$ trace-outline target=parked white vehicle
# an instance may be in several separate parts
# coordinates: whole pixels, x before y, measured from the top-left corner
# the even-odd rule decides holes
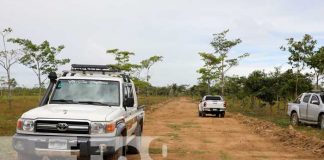
[[[217,116],[215,117],[221,116],[219,117],[224,117],[225,115],[226,107],[226,103],[223,98],[222,96],[217,96],[207,95],[203,97],[199,104],[198,109],[198,115],[204,117],[207,115],[205,114],[212,114]]]
[[[141,143],[140,138],[142,133],[144,117],[143,107],[138,105],[137,97],[134,84],[126,74],[117,71],[114,66],[98,65],[72,65],[71,71],[64,72],[62,77],[58,78],[54,72],[49,75],[51,82],[43,98],[38,107],[24,113],[18,121],[17,126],[17,132],[13,138],[13,147],[18,153],[18,160],[28,160],[69,157],[75,159],[90,159],[94,157],[108,159],[117,159],[121,156],[126,154],[126,151],[133,153],[137,153]]]
[[[287,113],[290,117],[291,123],[293,125],[297,125],[300,123],[312,124],[319,125],[321,129],[324,129],[324,103],[323,105],[324,97],[324,93],[303,93],[292,103],[288,103],[288,109]]]

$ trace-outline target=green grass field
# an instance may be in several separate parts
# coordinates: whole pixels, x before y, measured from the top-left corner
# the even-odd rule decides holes
[[[17,120],[22,114],[23,113],[37,106],[39,101],[39,97],[37,96],[14,96],[12,102],[12,107],[10,108],[9,109],[7,101],[4,97],[0,97],[0,136],[10,136],[14,134],[16,129],[16,124]],[[139,104],[144,106],[149,107],[154,104],[160,103],[169,99],[169,97],[157,96],[141,96],[137,99],[139,99]]]

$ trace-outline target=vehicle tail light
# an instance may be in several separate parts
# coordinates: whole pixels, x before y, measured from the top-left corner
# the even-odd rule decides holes
[[[206,107],[207,106],[207,102],[204,102],[203,106]]]
[[[224,106],[226,109],[226,105],[227,107],[225,100],[224,102]]]

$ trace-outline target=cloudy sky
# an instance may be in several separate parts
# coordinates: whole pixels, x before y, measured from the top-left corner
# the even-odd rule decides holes
[[[105,54],[105,50],[115,48],[135,52],[136,56],[132,58],[132,62],[137,62],[155,54],[164,56],[164,62],[155,65],[152,69],[152,78],[151,82],[155,85],[164,85],[173,83],[188,84],[196,84],[198,75],[195,70],[203,65],[197,53],[201,51],[212,52],[212,48],[209,44],[212,39],[212,34],[220,32],[226,29],[231,29],[228,38],[241,38],[243,42],[231,51],[230,56],[234,57],[246,52],[252,53],[250,57],[242,61],[241,65],[231,70],[227,75],[247,75],[255,69],[269,71],[280,65],[283,69],[290,68],[286,63],[288,54],[280,51],[279,47],[286,43],[285,39],[289,37],[301,38],[303,34],[308,33],[318,40],[319,45],[324,45],[324,1],[316,0],[307,1],[303,0],[244,0],[228,0],[224,1],[214,0],[99,0],[92,1],[79,0],[0,0],[0,29],[11,27],[14,31],[10,37],[28,38],[37,43],[47,40],[54,45],[64,44],[65,48],[59,57],[69,57],[73,63],[96,64],[103,64],[114,63],[111,56]],[[36,85],[36,78],[32,71],[22,65],[16,65],[13,69],[13,75],[20,85],[32,86]],[[4,76],[4,71],[0,69],[0,76]],[[67,65],[59,69],[69,68]]]

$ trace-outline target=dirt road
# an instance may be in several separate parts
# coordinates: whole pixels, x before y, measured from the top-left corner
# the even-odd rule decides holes
[[[159,106],[156,106],[157,109],[152,112],[147,112],[144,127],[144,136],[158,136],[159,138],[153,141],[153,142],[150,146],[150,156],[154,159],[182,159],[203,160],[207,159],[214,160],[218,159],[223,160],[240,160],[244,159],[248,160],[255,159],[318,159],[311,153],[287,146],[282,146],[278,141],[255,134],[246,126],[241,123],[230,114],[226,114],[225,118],[205,117],[198,117],[197,110],[197,104],[193,103],[190,99],[180,98]],[[166,158],[163,157],[162,152],[163,145],[166,145],[168,149],[168,153]],[[133,159],[131,156],[129,159]]]

